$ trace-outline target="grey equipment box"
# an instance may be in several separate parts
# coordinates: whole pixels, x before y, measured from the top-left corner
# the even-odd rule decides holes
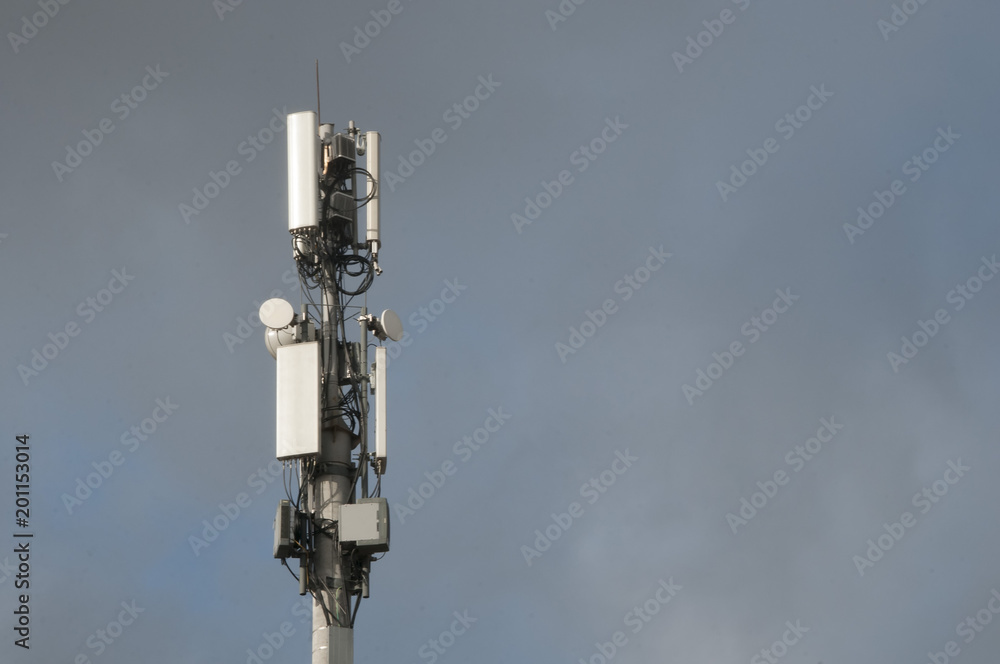
[[[283,559],[293,557],[298,557],[293,550],[293,541],[296,535],[296,527],[297,515],[294,507],[288,499],[281,499],[279,503],[274,522],[274,539],[273,554],[275,559]]]
[[[357,503],[340,505],[339,538],[342,545],[355,548],[362,553],[376,553],[389,551],[389,512],[386,498],[359,499]]]

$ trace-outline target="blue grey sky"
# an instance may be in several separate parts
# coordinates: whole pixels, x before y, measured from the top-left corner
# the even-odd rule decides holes
[[[998,325],[1000,236],[995,216],[1000,6],[985,0],[799,3],[779,0],[462,2],[269,3],[12,0],[0,8],[3,135],[0,282],[4,299],[0,511],[8,516],[0,562],[3,662],[308,662],[311,642],[294,579],[271,556],[273,514],[284,492],[273,474],[275,365],[250,314],[275,293],[299,303],[286,220],[284,114],[316,108],[314,62],[320,60],[322,121],[382,132],[382,273],[368,294],[369,309],[396,309],[409,332],[408,345],[390,344],[390,459],[382,490],[392,508],[392,550],[377,564],[354,630],[356,662],[697,662],[701,663],[994,662],[1000,645],[1000,569],[996,564]],[[30,434],[31,525],[15,525],[15,435]],[[31,531],[30,590],[15,589],[15,533]],[[18,594],[30,594],[30,651],[14,645]],[[478,449],[462,443],[495,417],[506,420]],[[216,518],[228,526],[206,547],[191,544]],[[220,517],[242,493],[237,517]]]

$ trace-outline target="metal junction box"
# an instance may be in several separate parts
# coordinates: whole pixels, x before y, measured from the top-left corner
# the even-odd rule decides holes
[[[339,538],[342,545],[355,548],[362,553],[374,553],[389,551],[389,514],[387,498],[368,498],[359,500],[354,504],[344,504],[340,506]]]
[[[289,500],[284,499],[279,502],[274,522],[274,541],[273,554],[276,559],[295,557],[293,553],[293,542],[296,532],[296,510]]]

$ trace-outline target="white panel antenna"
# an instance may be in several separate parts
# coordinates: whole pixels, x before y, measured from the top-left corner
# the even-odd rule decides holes
[[[367,155],[367,167],[370,177],[366,177],[366,198],[371,197],[366,205],[367,217],[367,233],[366,238],[374,255],[378,254],[380,247],[380,170],[380,136],[378,132],[370,131],[365,134],[365,140]]]
[[[277,370],[276,457],[280,460],[302,456],[319,454],[321,441],[320,343],[316,341],[278,347],[276,352]]]
[[[386,380],[387,348],[383,346],[376,347],[375,366],[376,407],[375,412],[375,442],[376,472],[380,475],[385,474],[387,459],[387,387]]]
[[[312,110],[287,115],[288,197],[288,222],[290,231],[308,228],[316,228],[319,224],[319,139],[317,133],[317,116]]]

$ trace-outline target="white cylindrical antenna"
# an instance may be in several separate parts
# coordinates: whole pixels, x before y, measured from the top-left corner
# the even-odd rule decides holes
[[[379,142],[380,138],[379,133],[374,131],[368,131],[365,137],[367,156],[367,168],[369,175],[366,180],[366,198],[371,197],[366,207],[367,213],[367,234],[366,238],[374,255],[377,256],[380,246],[380,223],[379,216],[380,192],[379,188],[380,176],[380,164],[379,160],[380,148]]]
[[[317,121],[316,114],[310,110],[287,115],[288,141],[287,145],[288,165],[287,169],[288,183],[288,219],[290,231],[319,227],[319,195],[318,191],[319,169],[319,140],[317,134]]]

